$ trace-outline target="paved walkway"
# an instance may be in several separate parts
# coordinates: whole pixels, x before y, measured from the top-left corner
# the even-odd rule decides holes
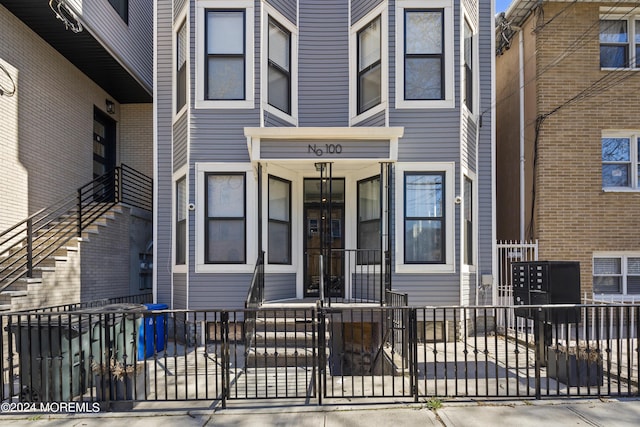
[[[190,411],[186,402],[139,404],[132,411],[66,414],[7,413],[0,415],[0,425],[23,426],[124,426],[130,427],[145,426],[163,427],[177,425],[181,427],[200,426],[232,426],[236,427],[265,426],[320,427],[343,426],[347,427],[418,426],[476,427],[495,426],[547,427],[556,426],[600,426],[604,427],[635,426],[640,425],[640,399],[563,399],[559,400],[481,401],[477,402],[456,400],[444,401],[438,409],[430,410],[426,402],[418,404],[396,404],[384,403],[360,405],[336,405],[318,406],[282,401],[231,402],[226,409],[193,407]]]

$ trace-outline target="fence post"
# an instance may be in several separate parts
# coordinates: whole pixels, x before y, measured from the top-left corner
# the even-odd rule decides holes
[[[32,218],[27,219],[27,277],[32,279],[33,275],[33,235]]]
[[[418,372],[417,349],[417,313],[415,308],[410,308],[408,311],[409,347],[409,361],[410,383],[411,392],[414,398],[414,402],[418,402],[419,395],[418,390]]]
[[[534,310],[534,333],[535,363],[535,396],[536,400],[541,400],[541,368],[542,360],[541,352],[543,352],[542,347],[544,344],[544,325],[540,319],[540,311],[537,309]]]
[[[226,410],[226,403],[230,393],[229,350],[229,312],[224,311],[219,315],[221,316],[222,336],[222,401],[222,408]]]
[[[318,371],[317,380],[318,404],[322,406],[322,397],[324,390],[323,386],[326,373],[326,318],[323,306],[316,306],[317,312],[318,332],[317,341],[318,359]]]

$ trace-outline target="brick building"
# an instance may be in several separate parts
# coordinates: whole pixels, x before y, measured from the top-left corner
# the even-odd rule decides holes
[[[539,259],[580,261],[581,265],[581,283],[583,293],[629,298],[640,293],[640,220],[637,214],[640,207],[639,156],[640,119],[638,113],[637,94],[640,89],[640,60],[635,59],[640,50],[640,5],[636,2],[601,3],[588,1],[558,2],[515,0],[496,23],[497,237],[503,240],[537,239],[539,243]]]
[[[47,256],[51,250],[32,250],[34,268],[28,274],[24,268],[26,254],[22,231],[14,239],[5,231],[36,213],[63,201],[73,203],[79,188],[123,163],[151,177],[153,173],[153,122],[152,118],[153,48],[153,2],[149,0],[101,0],[86,2],[67,0],[40,1],[34,0],[2,0],[0,4],[0,184],[0,309],[13,309],[76,302],[140,292],[137,267],[140,253],[152,252],[147,247],[151,239],[151,213],[138,211],[127,206],[102,218],[80,241],[52,238],[61,248]],[[54,248],[46,241],[39,248]],[[65,236],[61,230],[55,230],[57,236]]]

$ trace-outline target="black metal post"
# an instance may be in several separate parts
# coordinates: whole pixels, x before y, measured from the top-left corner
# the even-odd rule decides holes
[[[226,404],[230,394],[230,378],[229,343],[229,313],[225,311],[221,313],[222,335],[222,405],[223,409],[226,409]]]
[[[82,188],[80,188],[76,191],[78,191],[77,200],[77,237],[82,237]]]
[[[418,344],[417,335],[417,314],[415,308],[408,309],[409,347],[409,360],[410,386],[411,392],[414,398],[414,402],[418,402],[419,395],[418,388],[418,377],[417,342]]]
[[[28,218],[26,226],[27,226],[27,277],[32,279],[33,275],[33,233],[32,218]]]

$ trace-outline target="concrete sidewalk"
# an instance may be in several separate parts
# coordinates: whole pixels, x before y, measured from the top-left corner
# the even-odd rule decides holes
[[[445,401],[434,411],[427,408],[427,404],[404,404],[328,405],[324,406],[290,405],[280,401],[259,401],[251,403],[231,404],[225,409],[218,408],[186,410],[182,409],[173,410],[159,402],[154,404],[155,408],[141,409],[137,408],[127,412],[104,412],[93,414],[0,414],[0,424],[16,426],[152,426],[156,427],[175,426],[185,427],[198,426],[279,426],[311,427],[342,426],[348,427],[415,426],[480,427],[485,426],[607,426],[636,426],[640,424],[640,399],[557,399],[559,400],[480,401],[476,402],[455,400]]]

